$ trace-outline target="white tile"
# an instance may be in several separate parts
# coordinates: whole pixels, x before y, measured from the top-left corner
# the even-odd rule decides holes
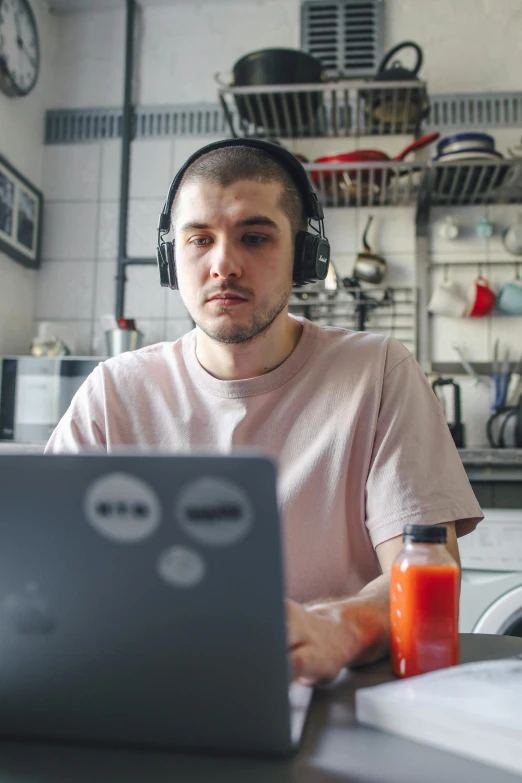
[[[479,262],[487,260],[488,241],[478,236],[476,232],[476,227],[479,221],[487,212],[485,207],[437,207],[432,210],[430,226],[430,249],[432,261],[458,259],[475,260]],[[440,236],[440,226],[446,216],[450,216],[459,228],[459,233],[456,239],[452,240],[446,239]]]
[[[57,202],[47,202],[44,207],[43,228],[42,258],[55,260],[60,259],[94,259],[96,254],[97,215],[98,205],[94,202],[77,203]]]
[[[130,199],[155,198],[162,198],[165,202],[171,180],[172,162],[172,140],[163,140],[151,139],[134,141],[131,147]]]
[[[109,259],[116,258],[118,254],[119,214],[120,210],[120,206],[119,202],[113,201],[103,201],[99,203],[99,211],[98,232],[96,254],[98,259]]]
[[[94,143],[77,145],[47,145],[43,147],[43,188],[44,196],[47,201],[90,201],[98,199],[101,147],[103,145]]]
[[[414,254],[406,252],[401,253],[386,253],[385,257],[387,264],[387,270],[383,285],[387,285],[403,287],[415,287],[415,258]]]
[[[519,205],[490,205],[488,208],[488,215],[490,220],[494,227],[494,231],[493,236],[487,241],[488,251],[488,258],[492,261],[520,262],[522,270],[522,256],[516,256],[507,251],[503,243],[502,238],[503,232],[511,226],[516,224],[522,215],[522,207]]]
[[[166,317],[169,319],[181,319],[189,317],[188,312],[181,298],[179,291],[166,289],[167,291],[167,313]]]
[[[495,149],[507,157],[512,157],[511,152],[517,157],[522,157],[521,136],[521,132],[520,127],[513,127],[509,128],[495,128],[486,132],[493,136],[495,140]]]
[[[115,313],[116,282],[117,264],[116,259],[98,261],[96,265],[95,297],[94,308],[94,316],[97,320],[101,314]]]
[[[143,333],[143,346],[152,345],[166,340],[166,323],[165,319],[146,319],[142,318],[139,322],[139,328]]]
[[[146,257],[155,258],[157,243],[157,230],[158,220],[165,201],[157,200],[131,200],[129,203],[128,236],[127,249],[129,257]]]
[[[101,170],[100,199],[105,200],[112,200],[119,199],[120,193],[121,151],[121,140],[106,140],[101,146],[102,153]]]
[[[354,208],[345,207],[343,208],[327,208],[324,210],[325,220],[325,232],[332,249],[332,254],[356,254],[360,246],[360,238],[358,234],[357,221],[357,210]]]
[[[385,257],[387,253],[394,253],[401,252],[411,254],[415,249],[415,207],[384,207],[374,208],[366,207],[357,209],[357,232],[360,236],[359,241],[362,250],[362,238],[369,215],[373,215],[373,220],[367,236],[373,251]]]
[[[477,384],[470,376],[460,376],[455,379],[461,390],[461,413],[465,428],[465,443],[467,448],[489,447],[486,432],[486,423],[490,414],[493,395],[492,386]]]
[[[173,143],[173,150],[171,168],[170,174],[172,179],[176,173],[192,154],[202,147],[215,141],[221,140],[223,137],[218,136],[214,137],[200,137],[176,138]]]
[[[43,325],[45,329],[45,334],[49,336],[54,336],[63,340],[73,355],[80,356],[86,356],[91,354],[92,348],[92,320],[61,320],[59,321],[47,319],[44,321],[36,321],[36,329],[38,329]]]
[[[165,339],[168,341],[175,341],[194,328],[192,322],[188,319],[170,319],[166,321],[166,335]]]
[[[439,315],[430,317],[432,321],[432,362],[454,362],[459,361],[458,355],[451,345],[455,341],[464,349],[469,362],[484,362],[489,360],[489,334],[490,324],[488,318],[477,318],[473,319],[465,318],[457,319]]]
[[[493,347],[497,338],[499,339],[500,354],[503,359],[506,350],[509,348],[510,362],[518,362],[522,357],[522,316],[503,315],[496,313],[491,320],[491,356],[493,352]]]
[[[48,260],[43,263],[38,275],[36,306],[36,318],[41,320],[58,319],[86,319],[92,317],[94,290],[94,281],[96,262],[83,260],[67,261]]]
[[[167,289],[161,287],[156,266],[132,266],[127,268],[127,281],[125,293],[125,316],[139,320],[143,318],[165,318],[167,309]]]

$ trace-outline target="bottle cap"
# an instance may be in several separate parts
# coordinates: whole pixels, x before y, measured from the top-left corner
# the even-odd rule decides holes
[[[403,533],[403,541],[411,543],[424,543],[445,544],[447,540],[447,530],[445,526],[437,525],[406,524],[404,528]]]

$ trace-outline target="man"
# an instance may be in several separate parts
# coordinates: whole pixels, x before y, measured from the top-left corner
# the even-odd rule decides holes
[[[175,242],[175,275],[183,301],[197,327],[175,343],[161,343],[102,362],[83,385],[48,443],[47,452],[79,451],[85,445],[99,445],[110,451],[125,444],[179,451],[202,447],[225,453],[241,445],[255,446],[271,454],[278,466],[278,490],[283,529],[287,591],[288,645],[294,676],[313,682],[332,680],[345,665],[368,663],[387,653],[389,642],[389,571],[400,546],[405,523],[447,524],[449,550],[458,562],[456,535],[472,531],[482,516],[453,443],[441,409],[416,361],[398,341],[386,337],[318,326],[288,314],[288,301],[295,273],[294,262],[296,236],[307,227],[302,181],[270,144],[235,140],[202,149],[178,177],[172,196],[172,220]]]

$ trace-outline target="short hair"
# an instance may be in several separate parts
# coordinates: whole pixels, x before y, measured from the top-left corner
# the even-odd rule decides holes
[[[270,154],[260,149],[244,146],[215,148],[194,161],[184,174],[175,197],[172,214],[174,214],[176,201],[184,183],[205,181],[227,187],[240,180],[252,180],[260,182],[279,182],[283,188],[279,206],[288,217],[294,236],[300,230],[307,230],[307,222],[303,199],[298,188],[289,172]]]

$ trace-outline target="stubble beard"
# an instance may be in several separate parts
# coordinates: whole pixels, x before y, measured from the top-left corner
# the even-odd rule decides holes
[[[222,344],[239,344],[249,342],[267,331],[274,321],[287,305],[292,288],[291,281],[275,302],[262,301],[248,323],[214,325],[198,317],[187,307],[189,314],[196,325],[211,339]],[[221,313],[229,312],[230,308],[222,307]]]

